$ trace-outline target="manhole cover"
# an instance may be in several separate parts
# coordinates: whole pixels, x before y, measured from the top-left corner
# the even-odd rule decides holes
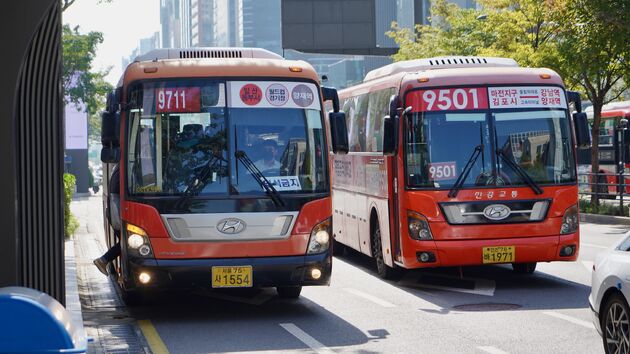
[[[458,305],[453,307],[454,310],[463,311],[475,312],[492,311],[500,311],[513,310],[521,308],[522,306],[517,304],[503,303],[480,303],[476,304],[466,304]]]

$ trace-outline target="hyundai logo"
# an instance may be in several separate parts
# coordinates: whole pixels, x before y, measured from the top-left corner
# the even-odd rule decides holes
[[[511,210],[508,206],[500,204],[493,204],[486,207],[483,211],[483,215],[488,219],[497,221],[502,220],[506,218],[511,214]]]
[[[234,218],[229,218],[221,220],[217,224],[217,230],[225,234],[237,234],[245,230],[247,224],[242,220]]]

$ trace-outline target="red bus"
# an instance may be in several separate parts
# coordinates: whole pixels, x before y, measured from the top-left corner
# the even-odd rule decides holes
[[[626,172],[630,165],[630,132],[627,128],[624,132],[623,138],[619,135],[619,127],[621,119],[630,120],[630,101],[623,101],[606,104],[602,107],[599,140],[599,172],[603,174],[599,176],[599,190],[600,198],[616,198],[615,194],[618,193],[618,179],[617,161],[621,156],[616,155],[620,153],[621,141],[624,138],[623,144],[626,150],[623,155],[624,159],[624,165]],[[591,170],[591,150],[583,151],[578,155],[578,161],[581,181],[585,190],[595,190],[594,186],[588,182],[594,183],[594,179],[589,177]],[[585,108],[585,112],[591,121],[593,117],[593,113],[592,106]],[[625,178],[625,184],[630,184],[630,179]],[[626,193],[630,192],[630,187],[626,185]]]
[[[548,69],[521,68],[511,59],[471,57],[444,57],[399,62],[371,71],[362,84],[339,91],[340,103],[346,115],[349,138],[349,155],[333,157],[333,235],[337,251],[346,246],[375,258],[379,275],[386,277],[393,275],[394,268],[412,268],[511,263],[517,272],[532,273],[539,261],[572,261],[577,258],[579,247],[578,206],[575,148],[590,143],[585,113],[569,114],[567,102],[580,99],[574,94],[568,99],[560,76]]]
[[[166,288],[193,288],[276,287],[280,297],[298,297],[303,285],[329,285],[332,263],[330,235],[331,221],[331,186],[324,118],[322,108],[323,99],[332,99],[334,106],[339,107],[335,89],[321,88],[314,68],[302,61],[290,61],[266,50],[254,48],[196,48],[191,49],[160,49],[139,57],[127,67],[114,93],[109,95],[107,109],[103,116],[102,150],[101,159],[108,164],[106,176],[110,176],[112,166],[117,163],[120,171],[121,257],[109,267],[127,304],[138,303],[144,293]],[[330,113],[332,136],[343,136],[332,143],[339,152],[345,147],[345,119],[342,113]],[[109,247],[117,242],[107,216],[105,230]],[[104,210],[107,215],[110,192],[104,183]],[[336,134],[335,122],[340,122],[343,134]]]

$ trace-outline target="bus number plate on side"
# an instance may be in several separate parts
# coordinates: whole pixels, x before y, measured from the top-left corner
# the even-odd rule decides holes
[[[250,287],[253,287],[253,276],[252,266],[214,266],[212,269],[212,288]]]
[[[496,246],[494,247],[483,247],[483,264],[498,263],[511,263],[515,261],[515,246]]]

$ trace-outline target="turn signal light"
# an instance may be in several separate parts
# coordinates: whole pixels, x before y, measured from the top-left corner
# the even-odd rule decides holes
[[[550,79],[551,77],[551,75],[546,73],[542,73],[544,74],[540,74],[540,78],[545,79]]]
[[[158,70],[158,68],[156,67],[145,67],[144,69],[144,73],[156,73]]]
[[[417,80],[420,84],[421,83],[429,82],[429,78],[427,77],[420,77],[422,78],[418,78]]]
[[[289,70],[292,72],[302,72],[302,68],[300,67],[289,67]]]

